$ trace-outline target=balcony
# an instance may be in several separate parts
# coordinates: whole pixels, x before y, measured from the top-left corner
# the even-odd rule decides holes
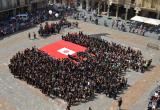
[[[36,3],[44,1],[47,1],[45,0],[30,0],[30,3]]]
[[[5,5],[2,3],[0,6],[0,12],[3,11],[12,9],[17,7],[17,4],[15,2],[14,4],[8,3]]]
[[[0,12],[10,10],[15,9],[19,7],[23,7],[28,5],[28,2],[27,4],[25,0],[19,0],[19,1],[18,5],[16,0],[13,2],[9,0],[5,0],[5,3],[4,1],[0,1]]]
[[[125,0],[110,0],[112,3],[117,4],[124,4],[125,2]]]

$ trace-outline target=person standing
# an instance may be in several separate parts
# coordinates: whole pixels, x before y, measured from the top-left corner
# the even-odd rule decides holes
[[[70,104],[68,104],[66,110],[70,110]]]
[[[31,39],[31,36],[29,31],[28,36],[28,38]]]
[[[89,110],[92,110],[91,106],[90,108],[89,106]]]
[[[37,33],[33,32],[34,39],[36,39],[36,34]]]
[[[158,36],[158,40],[160,40],[160,36]]]
[[[57,29],[58,35],[60,33],[61,27],[58,23],[57,25]]]
[[[118,110],[121,110],[121,106],[123,101],[122,102],[122,98],[121,96],[118,100]]]
[[[85,14],[84,19],[85,23],[87,20],[87,16]]]

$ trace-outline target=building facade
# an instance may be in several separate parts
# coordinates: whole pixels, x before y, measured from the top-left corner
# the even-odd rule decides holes
[[[9,17],[14,16],[17,14],[22,13],[24,13],[28,11],[33,11],[38,8],[42,8],[46,6],[48,2],[48,0],[0,0],[0,20],[8,19]]]
[[[97,13],[105,11],[109,13],[110,13],[111,17],[112,16],[120,17],[124,19],[128,19],[136,15],[147,17],[160,19],[160,0],[80,0],[80,7],[84,9],[95,10],[95,9],[99,12]]]
[[[77,0],[49,0],[50,3],[54,4],[59,3],[63,5],[70,6],[76,6],[77,4]]]
[[[153,18],[155,18],[159,19],[160,15],[160,0],[136,0],[136,6],[140,8],[140,15],[148,17],[149,16]]]
[[[55,3],[60,3],[67,6],[73,6],[73,5],[80,8],[92,11],[95,10],[99,13],[101,12],[105,12],[109,13],[108,16],[113,16],[120,17],[123,19],[129,19],[134,16],[137,15],[143,16],[146,17],[155,18],[159,19],[160,17],[160,0],[0,0],[0,20],[3,18],[8,18],[6,17],[17,15],[15,14],[22,13],[28,11],[33,11],[39,8],[42,8],[46,6],[49,2],[54,4]]]

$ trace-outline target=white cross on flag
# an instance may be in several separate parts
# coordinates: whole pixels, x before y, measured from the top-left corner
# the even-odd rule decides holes
[[[56,50],[62,54],[67,55],[72,55],[77,52],[74,51],[69,49],[64,47],[65,48],[62,48],[58,50]]]
[[[53,43],[52,43],[40,49],[52,57],[58,59],[64,58],[68,58],[68,55],[73,55],[77,53],[78,52],[84,52],[86,49],[86,47],[81,46],[67,41],[61,40],[58,41]]]

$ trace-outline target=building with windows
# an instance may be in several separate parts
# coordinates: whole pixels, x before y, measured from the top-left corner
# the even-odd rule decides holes
[[[109,13],[112,16],[120,17],[124,19],[127,19],[132,17],[136,15],[138,15],[146,17],[155,18],[159,19],[160,13],[160,0],[80,0],[80,7],[83,9],[95,10],[96,9],[98,13],[101,12],[105,11]]]
[[[0,19],[10,17],[8,16],[13,16],[19,13],[22,13],[28,11],[33,11],[39,8],[41,8],[45,7],[48,3],[53,3],[51,4],[58,3],[68,6],[74,6],[78,7],[82,9],[91,10],[89,11],[96,10],[98,13],[105,12],[109,13],[108,16],[113,16],[120,17],[123,19],[129,19],[134,16],[137,15],[147,17],[160,19],[160,0],[0,0]]]
[[[156,18],[159,19],[160,17],[159,18],[160,14],[160,0],[135,0],[136,4],[136,7],[140,8],[140,13],[139,14],[146,17]]]
[[[26,0],[0,0],[0,19],[6,18],[4,19],[6,19],[10,16],[16,15],[16,13],[19,13],[23,11],[26,11],[28,6],[28,1]]]
[[[79,0],[49,0],[49,2],[54,4],[59,3],[63,5],[70,6],[76,6],[77,5],[77,1]]]
[[[7,18],[17,15],[15,14],[23,13],[28,11],[32,11],[38,8],[42,8],[46,6],[48,2],[48,0],[0,0],[0,20],[5,19],[9,19]]]

